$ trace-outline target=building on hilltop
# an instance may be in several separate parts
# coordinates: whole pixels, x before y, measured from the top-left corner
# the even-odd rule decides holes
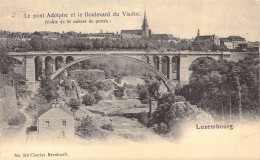
[[[239,47],[239,44],[246,44],[247,43],[245,39],[245,38],[238,36],[229,36],[228,39],[230,39],[233,45],[233,49],[237,49],[235,48]]]
[[[173,37],[173,35],[171,34],[151,34],[151,39],[154,40],[158,40],[162,42],[170,42],[179,43],[180,42],[180,38]]]
[[[198,28],[198,32],[196,38],[194,39],[194,43],[198,45],[203,44],[205,44],[207,42],[221,46],[220,45],[220,40],[215,34],[213,35],[200,35],[200,31]]]
[[[121,30],[121,38],[124,39],[130,39],[134,38],[138,39],[143,38],[162,41],[164,42],[167,41],[167,42],[174,41],[172,42],[177,43],[180,39],[177,38],[170,34],[152,34],[151,28],[150,30],[149,28],[148,21],[146,15],[146,9],[144,12],[144,15],[142,27],[141,29],[131,30]]]
[[[245,38],[238,36],[230,36],[226,38],[222,38],[220,39],[222,47],[224,44],[228,49],[232,49],[233,50],[239,48],[242,44],[242,46],[246,46],[247,42],[246,42]]]
[[[126,38],[151,38],[151,29],[149,29],[148,20],[147,22],[146,13],[146,9],[144,12],[144,17],[143,21],[142,28],[141,30],[121,30],[121,38],[125,39]]]
[[[233,49],[233,44],[231,40],[227,38],[220,38],[220,44],[221,46],[225,46],[229,49]]]
[[[74,138],[74,118],[72,115],[65,111],[61,108],[59,103],[52,103],[52,108],[45,112],[45,113],[38,117],[37,122],[37,127],[38,137],[40,141],[55,141],[65,139],[70,140]]]
[[[258,52],[260,52],[259,47],[260,49],[260,42],[256,41],[257,42],[248,42],[248,43],[247,47],[252,49]]]

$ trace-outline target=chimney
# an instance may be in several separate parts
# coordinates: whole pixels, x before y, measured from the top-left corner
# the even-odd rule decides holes
[[[60,104],[56,102],[54,102],[50,105],[52,105],[52,108],[59,108],[60,106]]]
[[[52,108],[56,108],[56,104],[54,103],[50,104],[52,105]]]

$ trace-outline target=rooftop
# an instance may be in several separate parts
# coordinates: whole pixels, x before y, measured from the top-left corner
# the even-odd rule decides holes
[[[74,119],[74,117],[67,112],[63,110],[63,109],[59,107],[60,108],[52,108],[47,111],[43,114],[38,117],[38,119]]]

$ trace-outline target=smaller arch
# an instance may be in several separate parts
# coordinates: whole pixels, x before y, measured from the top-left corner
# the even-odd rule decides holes
[[[45,72],[46,76],[49,76],[54,73],[55,69],[55,61],[53,57],[49,56],[48,55],[45,59]]]
[[[66,64],[70,63],[75,60],[74,59],[72,56],[67,56],[66,59]]]
[[[42,71],[43,73],[42,69],[42,65],[43,61],[42,63],[42,58],[38,56],[37,57],[36,56],[34,60],[35,72],[35,80],[38,81],[39,81],[42,75]]]
[[[169,68],[170,64],[169,66],[170,61],[168,56],[163,56],[161,60],[162,68],[162,72],[169,80],[170,76],[169,72]]]
[[[141,57],[141,61],[146,62],[144,63],[149,63],[149,57],[144,55]]]
[[[180,57],[176,56],[172,57],[172,79],[175,80],[179,80],[180,74]]]
[[[55,69],[58,70],[59,68],[64,66],[64,64],[63,57],[59,56],[58,55],[55,59]]]
[[[159,57],[157,56],[153,56],[154,67],[158,70],[159,70]]]

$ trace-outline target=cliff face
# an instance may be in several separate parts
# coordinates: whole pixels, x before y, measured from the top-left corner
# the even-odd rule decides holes
[[[16,93],[14,87],[7,86],[3,86],[5,87],[0,88],[0,121],[3,122],[3,121],[8,122],[9,119],[13,118],[17,115],[19,111],[17,103]]]

